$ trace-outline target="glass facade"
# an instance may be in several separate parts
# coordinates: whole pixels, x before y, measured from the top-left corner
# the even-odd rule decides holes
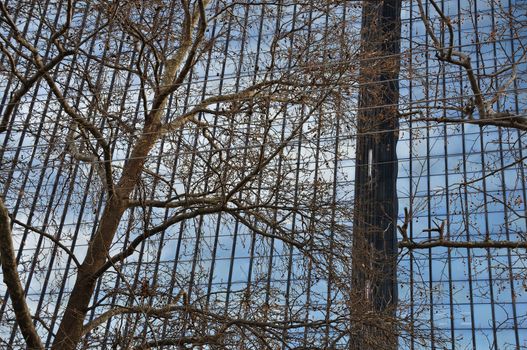
[[[146,129],[171,62],[156,56],[171,57],[183,46],[184,16],[179,2],[139,2],[114,9],[108,1],[75,1],[69,37],[58,37],[74,49],[25,91],[23,81],[39,71],[30,50],[16,39],[23,36],[47,64],[62,53],[53,36],[65,22],[66,1],[7,1],[0,22],[2,49],[0,69],[1,115],[13,109],[0,136],[0,193],[10,214],[18,269],[36,327],[46,347],[52,346],[75,281],[77,269],[87,258],[88,244],[100,231],[109,202],[108,163],[112,169],[110,182],[130,195],[107,253],[116,259],[123,250],[128,256],[105,263],[106,270],[96,281],[84,323],[87,328],[79,348],[129,348],[178,338],[182,347],[250,349],[350,348],[363,326],[386,327],[396,335],[401,349],[518,349],[527,347],[527,196],[525,175],[527,34],[527,3],[519,0],[470,0],[402,1],[401,26],[399,86],[399,126],[381,130],[357,129],[359,91],[374,83],[363,79],[367,60],[361,49],[361,1],[281,1],[234,3],[212,0],[204,10],[208,20],[198,54],[164,104],[158,104],[163,132]],[[353,234],[355,205],[356,141],[365,134],[374,142],[384,132],[397,137],[398,246],[396,250],[398,295],[393,314],[368,316],[368,309],[354,310],[353,265]],[[0,284],[0,348],[22,348],[24,343],[4,284]],[[150,135],[156,139],[144,158],[140,178],[132,184],[121,182],[134,158],[136,144]],[[440,46],[470,57],[470,68],[441,59]],[[172,308],[164,313],[130,312],[144,306]],[[383,349],[384,339],[373,339],[365,348]],[[121,310],[95,326],[93,322],[113,310]],[[485,101],[488,114],[482,117],[477,98]],[[24,91],[19,103],[10,103],[17,91]],[[474,90],[470,77],[473,72],[480,90]],[[377,165],[373,153],[367,164]],[[5,14],[11,14],[15,33]]]

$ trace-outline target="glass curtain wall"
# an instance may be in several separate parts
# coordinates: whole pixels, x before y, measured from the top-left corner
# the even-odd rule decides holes
[[[391,324],[402,349],[515,349],[527,347],[527,222],[525,162],[527,3],[519,0],[405,0],[401,6],[401,24],[399,88],[399,126],[377,132],[397,136],[398,245],[395,249],[398,300],[393,315],[355,317],[353,279],[353,242],[357,139],[368,131],[357,127],[359,91],[373,82],[361,80],[361,24],[361,1],[284,1],[254,2],[211,1],[205,10],[208,20],[200,55],[163,107],[162,122],[169,124],[199,108],[190,121],[160,135],[145,159],[144,170],[129,196],[130,205],[123,214],[109,250],[110,257],[133,245],[131,252],[97,279],[84,323],[88,324],[110,310],[140,305],[173,306],[169,316],[155,317],[123,312],[86,331],[79,348],[129,348],[173,337],[212,336],[225,331],[222,347],[237,349],[349,348],[363,326]],[[9,100],[21,86],[19,76],[31,76],[35,66],[13,38],[19,34],[35,47],[46,62],[58,54],[51,28],[61,28],[67,1],[4,1],[18,31],[16,35],[4,15],[0,24],[4,50],[0,58],[0,111],[13,110],[0,136],[0,192],[11,217],[18,270],[36,328],[46,347],[51,347],[90,241],[97,233],[109,197],[105,185],[106,164],[111,164],[116,184],[128,162],[146,119],[155,91],[137,71],[166,72],[167,61],[145,66],[139,44],[118,25],[101,26],[107,19],[103,1],[76,1],[71,22],[81,49],[63,59],[48,73],[72,108],[101,132],[98,139],[67,111],[45,78],[38,79],[15,106]],[[157,18],[164,20],[150,43],[162,54],[176,49],[183,22],[179,2],[161,1],[156,9],[139,2],[131,11],[150,36]],[[25,342],[16,323],[5,285],[0,283],[0,347],[20,349]],[[273,81],[253,96],[200,104],[216,96],[236,95],[260,83]],[[450,49],[470,57],[470,68],[444,60]],[[478,96],[493,110],[482,117]],[[220,209],[213,205],[228,194],[230,199]],[[372,339],[370,348],[383,348]]]

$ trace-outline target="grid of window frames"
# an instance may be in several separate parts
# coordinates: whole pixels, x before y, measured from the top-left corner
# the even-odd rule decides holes
[[[433,122],[431,118],[462,118],[462,109],[475,96],[463,67],[438,61],[431,36],[425,29],[417,0],[409,0],[402,3],[400,97],[401,122],[398,145],[399,175],[397,182],[401,223],[405,207],[412,213],[407,235],[417,243],[438,239],[435,227],[444,226],[443,236],[452,241],[525,241],[527,230],[524,131],[465,123],[449,124]],[[260,235],[241,218],[223,213],[199,216],[172,227],[142,242],[117,274],[105,275],[98,283],[92,300],[107,306],[89,311],[87,322],[115,305],[129,305],[131,296],[113,292],[145,284],[162,289],[161,296],[146,296],[152,305],[173,300],[184,290],[190,302],[205,303],[208,309],[240,317],[265,312],[268,320],[288,321],[300,317],[306,321],[324,320],[341,313],[344,296],[330,274],[316,267],[298,249],[271,235]],[[6,132],[0,135],[0,191],[12,216],[19,269],[27,299],[46,346],[50,346],[74,279],[75,262],[50,241],[27,227],[34,227],[59,239],[81,259],[100,218],[104,195],[97,177],[98,164],[72,161],[66,154],[68,128],[61,108],[43,80],[18,104]],[[398,259],[399,317],[409,321],[401,336],[400,347],[412,349],[514,349],[527,347],[527,260],[525,249],[436,247],[409,251],[402,248]],[[337,6],[286,0],[235,7],[235,14],[210,21],[206,35],[222,34],[184,82],[184,92],[170,98],[166,113],[167,121],[215,94],[235,93],[263,75],[302,68],[287,55],[301,44],[321,65],[358,64],[342,52],[342,43],[322,39],[330,30],[345,38],[347,52],[359,48],[361,8],[359,1],[347,1]],[[287,192],[295,207],[306,206],[311,218],[276,210],[273,218],[300,232],[313,221],[327,221],[324,238],[338,243],[352,237],[351,216],[346,213],[353,208],[356,97],[359,81],[354,80],[343,95],[348,98],[343,111],[321,110],[305,121],[305,131],[294,137],[268,170],[261,174],[252,195],[273,201],[275,191]],[[527,3],[521,0],[436,0],[437,5],[452,21],[454,49],[469,55],[484,94],[500,93],[492,108],[525,117],[527,96],[524,46],[527,41]],[[156,199],[196,186],[207,191],[212,170],[205,167],[218,153],[198,127],[189,127],[161,140],[147,160],[146,166],[153,174],[135,193],[133,198]],[[96,36],[85,44],[89,55],[76,62],[75,55],[54,73],[71,102],[109,135],[116,126],[100,121],[90,109],[90,99],[95,96],[74,70],[94,66],[86,57],[104,57],[108,54],[121,55],[125,65],[133,53],[100,44],[104,41]],[[212,125],[226,156],[249,167],[259,143],[250,138],[265,129],[265,121],[249,118],[232,125],[205,112],[199,117]],[[114,99],[110,104],[130,126],[141,122],[143,108],[138,82],[102,66],[91,74],[99,76],[102,89]],[[49,22],[60,22],[62,1],[31,2],[14,15],[18,26],[49,57],[54,54],[45,23],[31,20],[36,12],[45,13]],[[281,348],[316,345],[321,348],[345,346],[350,339],[345,335],[332,344],[345,325],[312,329],[299,327],[282,332]],[[173,213],[170,209],[138,208],[127,212],[112,249],[117,252],[150,224],[160,224]],[[88,338],[94,347],[111,347],[120,331],[135,327],[148,332],[148,325],[127,317],[109,319]],[[289,134],[303,113],[274,107],[268,141],[271,150]],[[0,307],[0,338],[3,346],[18,348],[23,341],[15,322],[3,283]],[[436,10],[429,1],[423,0],[423,8],[440,42],[447,47],[450,37]],[[279,30],[295,32],[295,36],[281,42],[282,62],[266,72],[273,37]],[[112,143],[114,167],[122,166],[130,154],[128,135]],[[15,79],[2,71],[0,110],[5,110]],[[75,24],[97,23],[88,0],[78,11]],[[172,331],[172,323],[158,319],[162,338]],[[250,303],[266,305],[266,309],[251,309]],[[221,3],[211,3],[209,10],[212,15]],[[323,203],[330,204],[320,213],[315,208]],[[173,3],[167,11],[178,11]]]

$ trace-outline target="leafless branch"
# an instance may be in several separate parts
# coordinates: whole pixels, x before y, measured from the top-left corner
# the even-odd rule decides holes
[[[2,200],[0,198],[0,260],[2,268],[3,278],[5,284],[10,295],[17,322],[26,341],[29,349],[45,349],[33,323],[32,317],[25,298],[25,294],[17,270],[17,266],[13,243],[13,238],[10,225],[10,219],[9,214]]]

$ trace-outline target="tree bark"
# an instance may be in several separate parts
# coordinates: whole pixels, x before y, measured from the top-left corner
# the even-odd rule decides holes
[[[2,199],[0,199],[0,262],[2,267],[3,279],[9,292],[17,323],[26,342],[28,349],[44,349],[40,338],[34,326],[30,312],[26,302],[25,295],[17,270],[17,265],[15,256],[9,215],[6,207],[5,207]]]
[[[142,135],[137,142],[128,161],[124,166],[121,178],[115,189],[114,197],[108,199],[97,230],[89,246],[84,260],[78,270],[75,283],[73,288],[53,345],[51,349],[74,349],[81,339],[83,332],[83,324],[96,283],[99,269],[104,265],[109,256],[109,250],[127,206],[127,200],[139,181],[146,158],[156,142],[160,127],[159,118],[155,118],[144,130]]]

